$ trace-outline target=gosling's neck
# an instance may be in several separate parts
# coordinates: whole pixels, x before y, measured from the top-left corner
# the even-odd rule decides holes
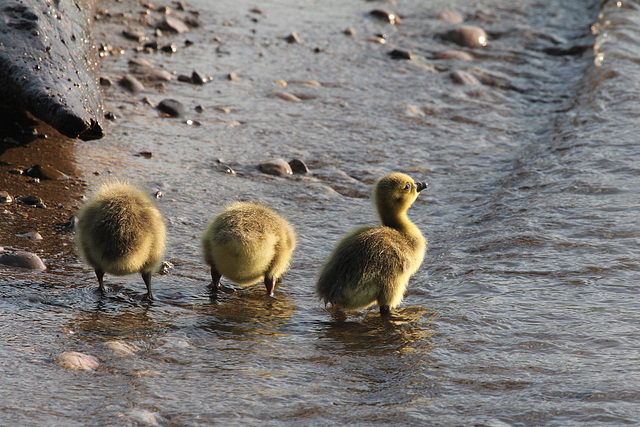
[[[392,228],[412,237],[421,234],[419,230],[408,217],[407,210],[395,211],[391,209],[388,209],[383,206],[378,206],[378,212],[382,225]]]

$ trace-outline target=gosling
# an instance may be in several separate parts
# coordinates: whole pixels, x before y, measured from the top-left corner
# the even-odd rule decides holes
[[[241,286],[247,286],[257,283],[263,278],[268,296],[272,296],[276,283],[288,268],[289,262],[296,245],[295,231],[290,223],[267,206],[254,202],[237,202],[228,207],[209,223],[202,236],[202,250],[204,262],[211,267],[212,289],[217,290],[222,276]]]
[[[377,302],[382,316],[390,316],[390,310],[395,307],[402,301],[409,278],[417,271],[423,260],[427,247],[427,242],[418,227],[409,220],[407,212],[421,191],[427,188],[427,183],[416,182],[408,175],[401,173],[391,173],[377,180],[374,185],[373,198],[382,226],[360,226],[349,233],[340,241],[321,268],[315,292],[326,304],[330,303],[333,307],[348,311],[361,310]]]
[[[152,201],[145,193],[129,184],[116,182],[103,185],[77,213],[76,240],[79,252],[84,261],[95,270],[101,292],[105,292],[103,279],[105,273],[116,275],[124,275],[140,273],[147,289],[146,299],[153,300],[151,285],[151,276],[159,267],[165,250],[166,230],[162,216]]]

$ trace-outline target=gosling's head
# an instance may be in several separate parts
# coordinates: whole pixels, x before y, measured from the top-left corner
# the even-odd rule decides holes
[[[428,184],[424,182],[416,182],[408,175],[403,173],[395,172],[384,176],[377,180],[374,186],[373,195],[375,204],[380,212],[405,212],[414,202],[421,191],[427,188]]]

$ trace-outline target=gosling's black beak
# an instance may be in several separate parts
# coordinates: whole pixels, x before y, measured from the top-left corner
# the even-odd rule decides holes
[[[417,192],[421,192],[421,191],[426,189],[428,187],[428,183],[424,182],[417,182],[415,183],[417,187]]]

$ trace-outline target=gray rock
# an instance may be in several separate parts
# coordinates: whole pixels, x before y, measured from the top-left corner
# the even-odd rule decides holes
[[[119,82],[120,86],[129,91],[135,93],[140,92],[145,90],[144,85],[136,78],[130,75],[126,75],[121,78]]]
[[[477,48],[486,46],[487,42],[487,34],[482,28],[468,25],[463,25],[445,32],[441,35],[443,39],[451,41],[461,46],[468,47]]]
[[[266,174],[277,176],[286,176],[294,174],[288,162],[281,158],[277,158],[263,162],[258,165],[258,169],[262,172]]]
[[[164,99],[158,104],[156,108],[162,112],[167,114],[172,117],[178,117],[182,115],[185,110],[184,105],[180,102],[176,100],[172,99]]]
[[[38,256],[32,253],[24,252],[19,252],[12,254],[0,254],[0,265],[11,267],[23,268],[28,269],[41,271],[46,269],[46,266]]]
[[[305,162],[299,159],[292,159],[292,160],[288,162],[290,166],[293,173],[298,174],[310,174],[310,171]]]
[[[157,25],[157,28],[163,31],[172,32],[181,34],[190,31],[189,26],[182,21],[178,19],[173,17],[167,16]]]

